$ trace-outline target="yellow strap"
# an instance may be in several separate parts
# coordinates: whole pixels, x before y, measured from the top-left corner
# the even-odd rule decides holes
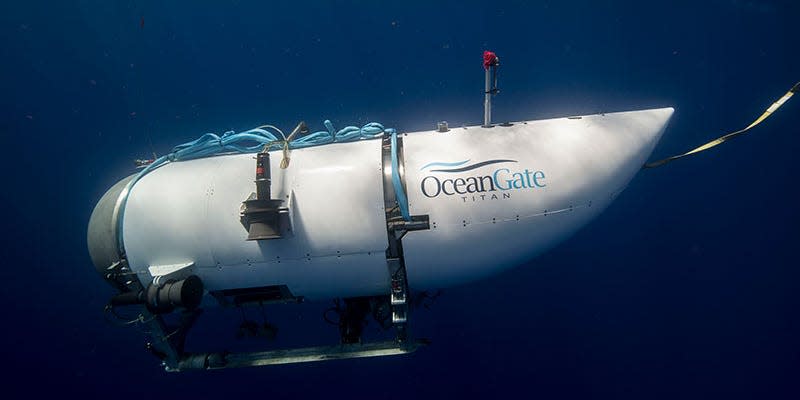
[[[289,140],[279,140],[281,139],[265,143],[262,152],[266,152],[273,146],[277,144],[282,146],[282,150],[283,156],[280,165],[280,169],[287,169],[290,161],[289,152],[290,148],[289,147]]]
[[[290,159],[289,155],[290,147],[290,143],[294,138],[301,130],[299,128],[305,124],[304,122],[301,122],[302,125],[298,125],[298,127],[292,132],[288,138],[286,138],[282,131],[276,127],[272,125],[263,125],[256,128],[257,129],[261,129],[270,128],[275,130],[281,134],[284,140],[277,140],[265,143],[262,152],[267,152],[271,146],[278,144],[282,146],[282,150],[283,156],[280,165],[280,169],[287,169],[289,165]]]
[[[725,135],[698,147],[685,153],[673,156],[663,159],[645,164],[643,168],[655,168],[677,159],[701,152],[716,146],[724,142],[729,139],[744,133],[760,123],[768,117],[793,96],[794,93],[800,91],[800,82],[799,82],[783,96],[772,104],[762,115],[745,128]]]

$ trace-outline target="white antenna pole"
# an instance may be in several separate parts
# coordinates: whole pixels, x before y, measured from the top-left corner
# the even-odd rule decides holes
[[[485,68],[485,86],[484,109],[484,127],[490,127],[491,125],[491,69],[493,67]]]
[[[484,107],[484,122],[483,127],[492,127],[491,118],[491,97],[500,91],[496,88],[496,70],[499,66],[499,59],[492,51],[484,51],[483,58],[483,64],[485,71],[485,84]]]

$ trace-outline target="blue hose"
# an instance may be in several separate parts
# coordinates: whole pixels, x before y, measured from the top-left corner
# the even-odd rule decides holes
[[[124,243],[122,233],[124,213],[128,195],[135,184],[148,173],[169,162],[190,160],[228,153],[254,153],[262,151],[267,145],[269,150],[278,150],[283,148],[285,144],[283,133],[279,131],[281,138],[264,128],[270,126],[265,126],[238,133],[231,131],[225,132],[221,137],[213,133],[207,133],[195,140],[174,147],[171,152],[155,160],[138,174],[128,183],[123,191],[123,197],[120,207],[117,229],[118,246],[124,253]],[[385,129],[382,124],[373,122],[367,124],[360,128],[353,126],[348,126],[338,131],[334,129],[333,124],[328,120],[324,120],[326,131],[319,131],[288,142],[289,149],[310,147],[337,142],[348,142],[367,139],[381,138],[384,132],[394,132],[394,129]],[[402,194],[402,187],[398,186],[399,180],[399,174],[396,182],[393,181],[396,189],[399,187]],[[398,170],[395,166],[396,158],[393,153],[393,171]],[[393,137],[393,152],[395,147]]]

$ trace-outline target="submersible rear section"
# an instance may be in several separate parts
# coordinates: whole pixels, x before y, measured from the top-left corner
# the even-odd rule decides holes
[[[338,143],[292,151],[290,168],[280,169],[281,151],[275,152],[270,160],[272,198],[280,199],[286,210],[276,217],[281,219],[279,237],[273,240],[249,240],[248,227],[243,220],[244,204],[254,191],[255,158],[253,154],[224,155],[166,164],[143,176],[127,194],[123,219],[110,207],[121,198],[124,181],[114,186],[98,204],[90,224],[89,243],[98,273],[115,261],[119,250],[124,251],[132,276],[146,285],[161,270],[178,269],[182,266],[201,277],[207,289],[216,292],[246,288],[284,288],[294,295],[315,299],[388,293],[389,282],[386,263],[387,229],[383,184],[382,140],[364,140],[350,143]],[[124,249],[115,248],[115,232],[121,233]]]
[[[100,275],[109,280],[109,270],[114,265],[122,260],[122,250],[119,246],[118,230],[119,216],[128,183],[136,176],[132,175],[121,180],[111,187],[101,198],[96,205],[90,217],[87,233],[88,250],[93,264]]]

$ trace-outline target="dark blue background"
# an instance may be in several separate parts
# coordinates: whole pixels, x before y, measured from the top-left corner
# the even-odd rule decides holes
[[[640,174],[604,214],[575,236],[537,260],[490,279],[447,290],[431,309],[415,313],[414,331],[435,343],[412,356],[211,372],[166,374],[143,348],[143,336],[135,330],[106,325],[100,310],[113,292],[93,271],[86,248],[85,231],[93,206],[108,187],[131,171],[131,160],[157,150],[160,154],[207,131],[242,130],[267,122],[289,129],[302,118],[318,130],[326,117],[339,126],[379,121],[405,132],[432,128],[439,119],[458,125],[482,121],[482,50],[491,48],[501,57],[501,94],[495,100],[495,120],[520,120],[674,105],[676,113],[654,157],[671,155],[747,124],[800,78],[798,2],[722,0],[699,2],[403,2],[341,2],[269,5],[265,2],[3,2],[0,6],[0,132],[4,143],[2,204],[4,234],[0,295],[4,319],[0,333],[3,390],[19,395],[84,395],[110,398],[242,396],[248,394],[268,398],[317,398],[325,396],[360,398],[798,398],[800,394],[800,299],[797,260],[800,193],[796,187],[800,99],[794,99],[752,133],[705,154]],[[235,326],[220,326],[204,339],[230,335]],[[327,329],[314,308],[307,325]]]

